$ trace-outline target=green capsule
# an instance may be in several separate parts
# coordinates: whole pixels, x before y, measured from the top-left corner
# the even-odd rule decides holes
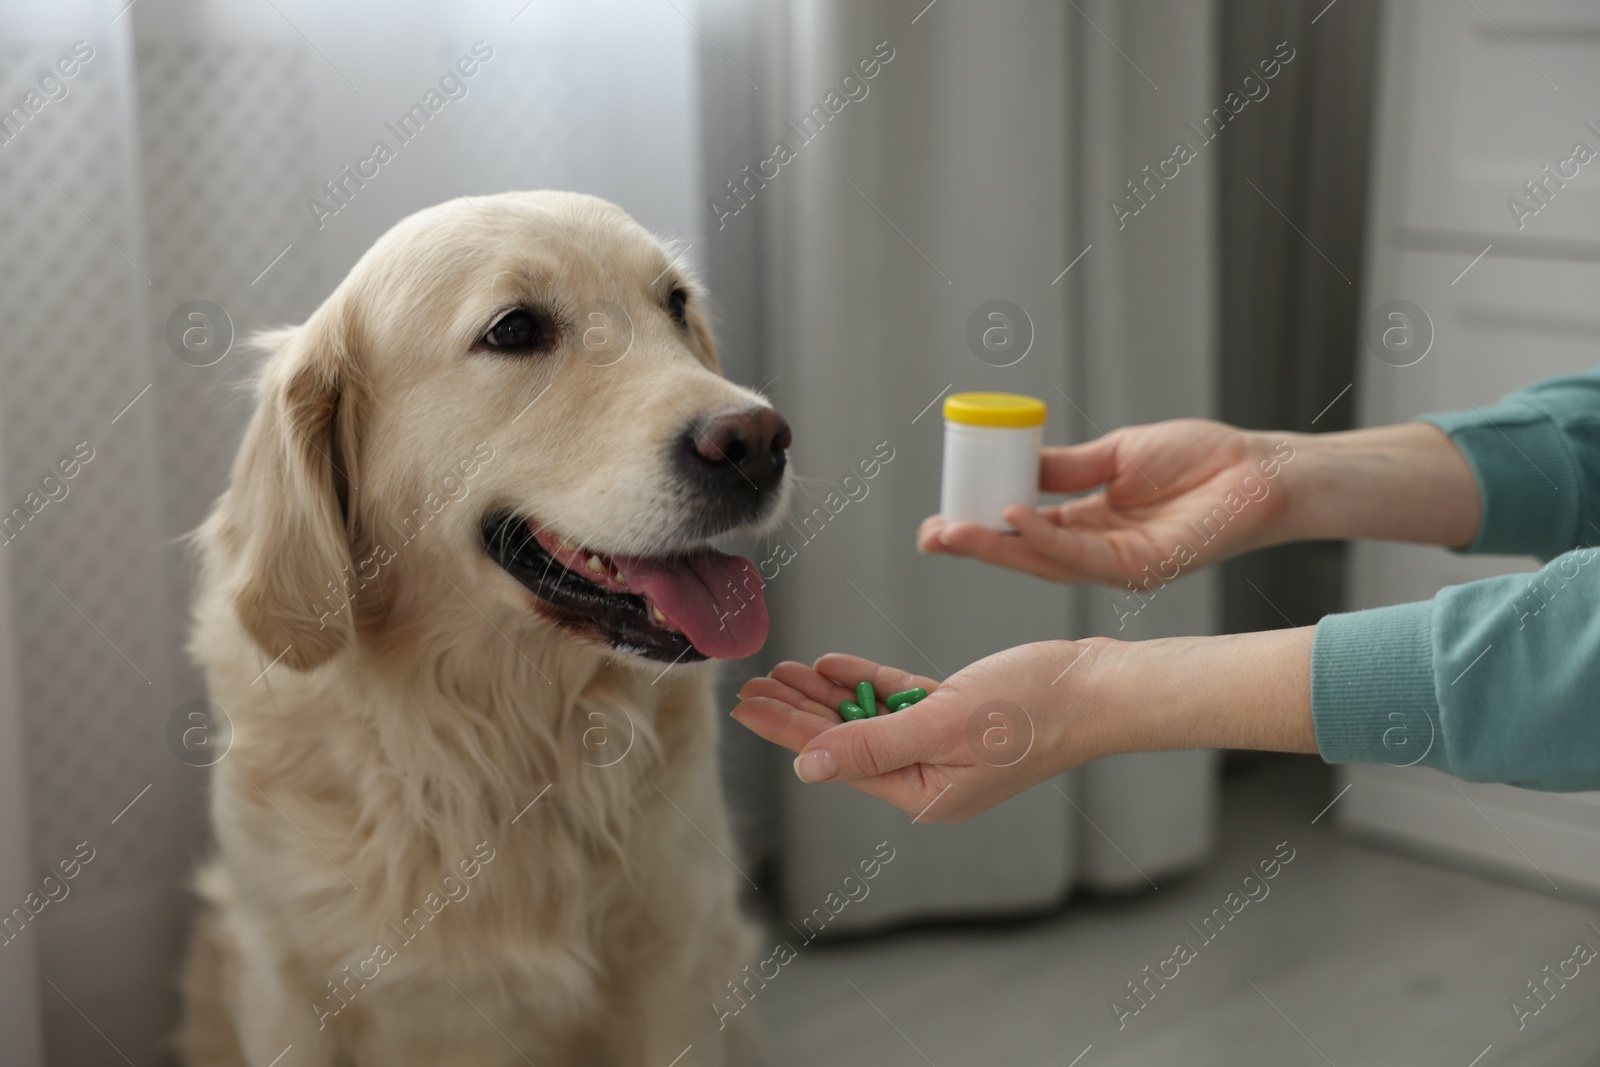
[[[856,687],[856,702],[866,713],[869,718],[877,715],[877,697],[873,685],[868,681],[861,681]]]
[[[846,721],[853,721],[870,717],[870,713],[853,701],[845,700],[840,702],[838,709],[840,715]]]
[[[898,711],[922,700],[928,695],[926,690],[920,686],[890,694],[886,699],[886,703],[891,711]]]

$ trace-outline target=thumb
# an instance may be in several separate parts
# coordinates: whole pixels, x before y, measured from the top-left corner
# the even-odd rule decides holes
[[[1070,493],[1093,488],[1110,480],[1116,472],[1116,444],[1112,437],[1104,436],[1095,440],[1077,445],[1041,449],[1040,488],[1046,492]]]
[[[804,782],[851,781],[880,776],[917,763],[939,761],[946,748],[946,723],[929,715],[942,693],[937,691],[914,706],[900,711],[840,724],[823,731],[802,748],[794,763],[796,775]],[[944,698],[948,700],[955,696],[949,692]]]

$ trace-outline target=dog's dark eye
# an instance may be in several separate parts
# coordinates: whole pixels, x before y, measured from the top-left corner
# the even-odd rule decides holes
[[[490,327],[480,343],[487,348],[509,352],[533,352],[547,350],[553,347],[557,332],[555,324],[548,315],[532,310],[519,308],[506,313]]]
[[[688,301],[688,294],[683,288],[674,288],[669,295],[668,305],[671,316],[677,325],[682,328],[687,328],[686,308]]]

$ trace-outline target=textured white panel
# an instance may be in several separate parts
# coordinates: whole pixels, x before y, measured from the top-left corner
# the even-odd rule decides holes
[[[471,92],[472,123],[451,126],[453,168],[472,176],[473,188],[463,192],[490,192],[515,189],[582,188],[586,179],[593,180],[586,161],[592,156],[594,124],[581,122],[577,87],[569,63],[582,62],[587,50],[579,40],[565,56],[558,56],[550,45],[526,44],[501,45]],[[441,53],[441,68],[459,53]]]
[[[329,291],[331,273],[303,240],[287,250],[306,214],[294,192],[316,183],[308,161],[312,115],[304,74],[305,50],[284,43],[204,42],[148,43],[137,48],[138,115],[146,193],[145,217],[149,254],[155,265],[147,339],[158,385],[150,398],[161,415],[162,535],[171,540],[195,528],[223,486],[254,395],[243,383],[255,358],[241,343],[250,331],[304,318]],[[166,321],[177,307],[192,300],[208,300],[227,312],[235,335],[231,352],[212,366],[195,366],[177,359],[166,344]],[[180,635],[185,627],[190,574],[178,546],[169,547],[173,626]],[[202,696],[198,674],[185,669],[180,699]]]
[[[147,346],[152,280],[160,274],[145,245],[129,52],[124,27],[112,23],[110,5],[65,4],[42,16],[0,20],[10,39],[1,51],[0,106],[9,109],[32,85],[52,89],[0,151],[0,241],[14,269],[0,293],[0,372],[7,378],[0,427],[8,515],[18,503],[34,513],[0,552],[11,573],[28,789],[33,881],[75,854],[94,856],[70,884],[70,895],[50,905],[27,927],[50,985],[40,987],[47,1055],[51,1063],[90,1065],[157,1058],[170,1011],[170,986],[141,976],[171,970],[186,859],[177,819],[181,768],[162,740],[178,654],[167,589],[168,550],[163,541],[155,376]],[[69,77],[45,81],[80,40],[80,67]],[[71,479],[45,481],[74,457],[82,464]]]
[[[148,782],[162,741],[147,725],[159,721],[170,657],[156,520],[160,502],[155,462],[148,449],[153,408],[148,393],[124,415],[122,410],[153,381],[143,344],[150,270],[129,195],[136,195],[114,68],[105,46],[72,80],[68,97],[41,110],[3,150],[0,184],[11,261],[24,265],[0,291],[0,320],[7,327],[1,364],[7,379],[3,428],[8,512],[70,456],[81,441],[94,456],[66,486],[66,497],[46,504],[1,551],[13,568],[25,726],[32,773],[33,848],[38,866],[52,866],[92,829],[101,827]],[[96,875],[108,881],[169,875],[169,857],[124,834],[107,838]],[[48,68],[71,42],[63,41],[8,54],[9,66],[26,74]]]
[[[0,254],[11,269],[0,291],[0,519],[83,441],[94,458],[0,550],[10,576],[27,810],[7,813],[28,829],[26,887],[87,840],[97,853],[65,898],[25,931],[51,985],[38,985],[49,1063],[161,1063],[173,1021],[177,955],[187,934],[187,882],[204,839],[204,771],[179,763],[164,739],[169,714],[204,691],[182,655],[191,568],[177,539],[195,527],[222,486],[254,395],[245,382],[253,358],[240,339],[260,328],[304,320],[373,239],[405,213],[464,192],[563,186],[612,196],[651,224],[686,233],[693,217],[692,29],[669,5],[622,26],[620,2],[519,12],[487,0],[447,8],[418,1],[233,5],[217,0],[86,0],[36,5],[0,0],[0,119],[79,38],[95,50],[59,98],[35,107],[0,140]],[[479,39],[498,54],[418,142],[320,231],[306,202]],[[235,334],[231,352],[210,367],[182,361],[168,348],[166,323],[179,306],[201,299],[221,307]],[[588,45],[603,24],[610,34],[605,63]],[[0,1032],[0,1064],[18,1050]]]

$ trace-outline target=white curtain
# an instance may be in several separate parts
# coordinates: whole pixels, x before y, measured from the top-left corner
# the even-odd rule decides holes
[[[204,771],[180,762],[167,741],[173,710],[205,693],[182,655],[189,572],[179,537],[194,527],[221,488],[248,406],[245,352],[178,358],[167,342],[168,317],[193,300],[218,306],[236,334],[304,318],[375,238],[405,213],[462,194],[560,186],[607,196],[662,234],[700,245],[696,30],[673,6],[595,0],[581,5],[482,0],[465,3],[177,0],[59,0],[48,5],[2,0],[0,15],[0,252],[9,269],[0,291],[0,510],[24,509],[3,532],[0,635],[0,914],[47,901],[0,949],[0,1061],[34,1064],[39,1032],[50,1064],[160,1063],[176,1007],[173,980],[189,917],[186,882],[204,838]],[[41,881],[85,844],[94,855],[50,902]],[[421,130],[403,142],[391,127],[417,103],[428,109]],[[347,166],[370,176],[334,200],[323,187]],[[363,165],[383,139],[394,158]]]
[[[726,226],[748,226],[753,210],[770,226],[765,293],[771,349],[765,371],[796,430],[795,460],[805,474],[836,485],[883,441],[895,455],[864,496],[819,530],[784,530],[797,555],[770,584],[776,619],[771,655],[806,660],[831,649],[853,651],[938,677],[1012,644],[1105,632],[1125,639],[1209,631],[1216,603],[1210,578],[1186,578],[1119,632],[1107,588],[1072,589],[967,562],[919,556],[912,547],[917,522],[937,509],[942,426],[937,398],[950,390],[995,389],[1040,395],[1050,407],[1047,443],[1082,440],[1127,423],[1213,411],[1212,160],[1200,161],[1160,210],[1120,233],[1104,205],[1147,161],[1165,156],[1192,100],[1209,95],[1213,65],[1209,4],[1159,0],[1130,3],[774,3],[774,60],[763,83],[764,113],[746,159],[764,160],[783,139],[797,152]],[[1179,752],[1111,758],[1038,786],[960,826],[911,826],[905,815],[841,786],[802,787],[782,768],[780,871],[787,915],[805,916],[882,840],[897,850],[892,875],[827,926],[858,931],[914,920],[1050,909],[1078,885],[1130,892],[1203,861],[1214,837],[1214,754]],[[1032,348],[1016,362],[980,358],[967,341],[968,320],[982,304],[999,298],[1021,308],[1031,322]],[[1161,70],[1160,92],[1093,25]],[[863,91],[845,78],[874,55],[882,66]],[[799,127],[819,105],[838,111],[819,134]],[[1027,744],[1025,720],[1014,720],[1010,745]],[[800,510],[809,511],[828,489],[818,483]],[[726,187],[707,183],[731,207]]]

